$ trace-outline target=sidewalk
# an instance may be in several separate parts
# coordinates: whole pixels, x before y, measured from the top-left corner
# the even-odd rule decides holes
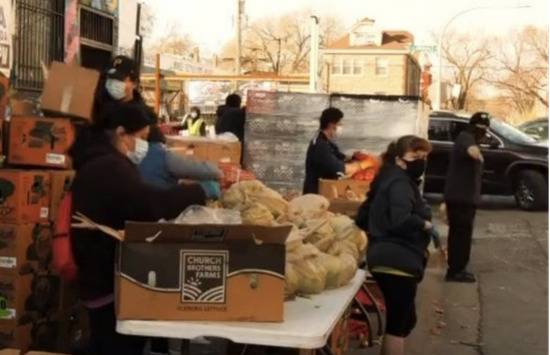
[[[448,283],[444,282],[444,276],[446,269],[446,265],[438,252],[432,250],[429,264],[424,279],[419,287],[417,298],[417,311],[418,321],[415,329],[406,342],[406,355],[479,355],[479,306],[478,284],[468,284]],[[377,355],[380,351],[379,346],[368,349],[360,349],[349,351],[350,355]]]

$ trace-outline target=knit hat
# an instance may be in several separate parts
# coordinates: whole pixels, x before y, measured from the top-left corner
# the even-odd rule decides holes
[[[116,103],[105,110],[102,121],[105,129],[115,129],[118,127],[123,127],[127,133],[134,133],[150,125],[154,124],[154,122],[144,109],[143,105],[130,103]]]

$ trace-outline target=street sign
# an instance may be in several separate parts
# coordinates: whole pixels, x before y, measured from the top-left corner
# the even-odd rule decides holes
[[[428,52],[433,53],[437,52],[437,46],[435,45],[411,45],[410,50],[412,52],[417,52],[415,51],[424,52]]]

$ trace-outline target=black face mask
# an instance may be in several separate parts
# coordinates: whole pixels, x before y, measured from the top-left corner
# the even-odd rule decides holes
[[[405,161],[406,165],[406,172],[407,174],[412,180],[417,181],[420,179],[425,172],[427,167],[427,160],[425,159],[417,159],[413,161]]]
[[[473,131],[475,138],[476,142],[478,143],[484,140],[487,134],[487,130],[482,128],[476,127],[474,127]]]

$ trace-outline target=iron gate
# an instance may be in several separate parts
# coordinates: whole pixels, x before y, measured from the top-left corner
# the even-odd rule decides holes
[[[63,61],[64,55],[64,16],[65,0],[16,0],[16,34],[14,38],[14,85],[17,90],[40,91],[43,86],[44,77],[42,65],[48,66],[53,60]]]

